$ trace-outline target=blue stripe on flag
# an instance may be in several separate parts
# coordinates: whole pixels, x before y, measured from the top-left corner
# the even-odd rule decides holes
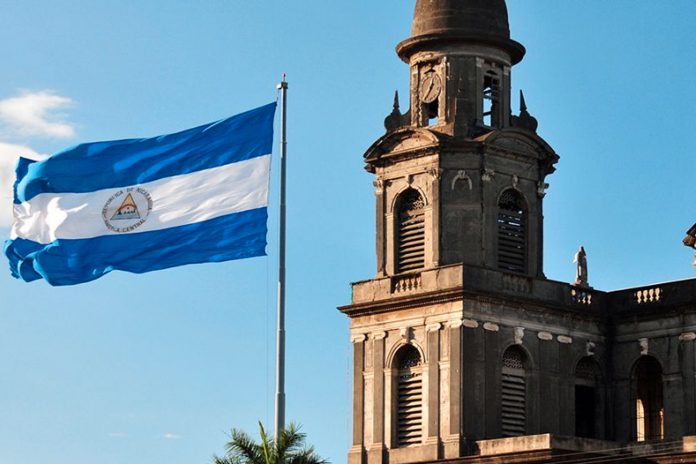
[[[5,253],[10,261],[10,268],[13,276],[28,281],[44,278],[49,283],[56,286],[71,285],[94,280],[114,270],[141,273],[182,265],[206,262],[217,262],[265,255],[266,239],[267,208],[263,207],[202,222],[157,231],[75,240],[60,239],[46,245],[19,238],[5,242]]]
[[[276,103],[272,103],[253,110],[216,122],[173,134],[144,139],[135,139],[81,144],[54,155],[46,160],[38,162],[23,160],[18,169],[18,178],[15,187],[15,203],[19,204],[43,193],[81,193],[140,184],[163,178],[195,172],[270,154],[272,150],[273,124]]]

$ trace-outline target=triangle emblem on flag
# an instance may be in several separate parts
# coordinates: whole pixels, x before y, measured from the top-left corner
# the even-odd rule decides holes
[[[136,204],[131,193],[129,193],[121,205],[116,211],[110,220],[125,220],[140,219],[141,217]]]

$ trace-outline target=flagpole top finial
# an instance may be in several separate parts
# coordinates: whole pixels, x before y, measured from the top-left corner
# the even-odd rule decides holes
[[[285,74],[287,73],[283,73],[281,82],[278,84],[277,89],[281,90],[281,89],[285,90],[288,89],[288,84],[286,80],[287,75]]]

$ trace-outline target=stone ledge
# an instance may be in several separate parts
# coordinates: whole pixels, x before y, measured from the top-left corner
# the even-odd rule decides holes
[[[476,444],[477,451],[474,455],[481,456],[494,456],[504,454],[508,454],[535,451],[565,451],[595,453],[610,454],[615,454],[621,446],[617,443],[608,441],[571,437],[558,436],[550,434],[542,434],[490,440],[477,441]]]

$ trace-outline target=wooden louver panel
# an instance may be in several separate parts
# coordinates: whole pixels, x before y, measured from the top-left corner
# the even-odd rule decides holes
[[[526,385],[525,356],[518,348],[514,347],[506,351],[503,358],[501,394],[501,427],[502,435],[508,437],[525,435],[526,431]]]
[[[498,221],[498,268],[513,272],[526,272],[526,233],[525,214],[518,196],[513,192],[505,192],[501,198],[499,205]]]
[[[508,437],[525,435],[526,417],[526,393],[525,376],[503,373],[502,380],[502,403],[501,407],[502,417],[502,435]]]
[[[398,272],[405,272],[423,268],[425,264],[425,224],[424,203],[419,193],[414,190],[409,190],[404,193],[399,205],[398,222],[398,227],[397,264]]]
[[[422,378],[420,373],[414,373],[409,369],[399,371],[398,389],[397,414],[397,435],[398,445],[401,447],[419,444],[421,442],[422,432]]]

